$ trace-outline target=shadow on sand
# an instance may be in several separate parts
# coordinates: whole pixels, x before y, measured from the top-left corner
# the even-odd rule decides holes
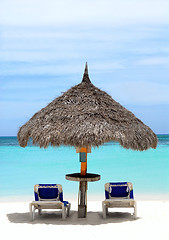
[[[118,212],[109,212],[106,219],[103,219],[102,212],[88,212],[87,214],[87,218],[78,218],[77,211],[72,211],[71,210],[69,218],[68,216],[64,222],[62,218],[61,212],[45,212],[45,211],[40,215],[39,216],[37,212],[35,215],[35,219],[33,222],[31,219],[29,212],[23,213],[15,213],[7,214],[7,216],[10,222],[15,223],[39,224],[43,224],[62,225],[98,225],[110,223],[120,223],[130,221],[135,221],[134,217],[130,213]]]

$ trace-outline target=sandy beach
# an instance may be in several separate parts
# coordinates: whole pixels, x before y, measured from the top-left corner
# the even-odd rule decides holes
[[[57,238],[62,239],[102,239],[106,238],[115,239],[155,239],[162,240],[169,239],[169,230],[168,226],[169,220],[169,201],[145,201],[141,200],[137,201],[138,209],[138,218],[134,221],[132,214],[132,209],[115,209],[110,212],[106,220],[102,219],[101,205],[101,201],[88,201],[88,212],[86,220],[77,218],[77,201],[72,202],[70,217],[63,221],[61,217],[61,212],[57,211],[44,211],[40,217],[37,212],[35,219],[32,223],[29,213],[29,201],[15,202],[0,202],[0,213],[1,235],[5,239],[13,239],[14,237],[18,239],[49,239]]]

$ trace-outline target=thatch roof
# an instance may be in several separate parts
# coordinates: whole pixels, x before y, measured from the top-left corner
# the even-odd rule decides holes
[[[157,138],[154,132],[140,120],[131,112],[112,99],[112,97],[105,92],[94,86],[89,79],[87,65],[81,83],[73,87],[54,100],[44,108],[39,111],[25,124],[19,129],[18,138],[20,146],[25,147],[27,144],[29,138],[33,138],[33,143],[45,148],[50,144],[54,146],[66,145],[78,147],[94,146],[98,146],[106,142],[113,141],[119,142],[124,148],[138,150],[142,151],[151,148],[156,148],[157,144]]]

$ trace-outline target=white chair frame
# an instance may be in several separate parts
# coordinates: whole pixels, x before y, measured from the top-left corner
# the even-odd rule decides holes
[[[43,209],[61,209],[62,211],[62,219],[65,220],[67,215],[68,217],[70,213],[70,209],[71,205],[70,203],[65,206],[64,207],[64,203],[59,201],[34,201],[29,204],[29,207],[30,213],[32,220],[32,222],[35,218],[35,211],[37,208],[39,213],[41,216],[42,210]]]
[[[134,214],[133,212],[134,218],[135,219],[137,219],[137,202],[133,199],[130,198],[128,194],[128,197],[123,198],[119,197],[110,197],[110,199],[106,199],[102,202],[102,206],[103,218],[106,219],[106,215],[108,214],[108,208],[133,208],[134,210]],[[109,188],[109,183],[106,183],[105,186],[105,190],[108,190]],[[128,183],[128,185],[130,189],[130,190],[134,188],[133,187],[132,183]]]
[[[37,193],[39,200],[40,201],[33,201],[29,204],[29,208],[32,221],[35,219],[35,210],[39,209],[38,210],[38,211],[41,216],[42,210],[43,209],[61,209],[62,211],[62,219],[65,220],[67,215],[68,217],[70,213],[70,209],[71,205],[70,203],[67,203],[65,207],[64,202],[59,201],[59,199],[41,199],[39,196],[39,191],[38,193],[39,185],[40,184],[36,184],[34,187],[34,192]],[[58,184],[57,185],[58,190],[61,194],[62,190],[62,185]],[[43,188],[43,186],[40,186],[40,188]],[[53,188],[53,186],[50,187]]]

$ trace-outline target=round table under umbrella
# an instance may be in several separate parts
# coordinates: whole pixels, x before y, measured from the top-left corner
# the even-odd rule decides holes
[[[86,217],[87,201],[86,194],[88,181],[97,181],[100,179],[100,175],[95,174],[92,176],[87,173],[87,153],[91,152],[91,147],[98,147],[106,142],[113,141],[119,142],[122,147],[129,149],[142,151],[151,148],[156,148],[157,144],[157,137],[154,132],[133,114],[117,102],[109,95],[105,92],[94,86],[89,79],[87,63],[86,64],[82,81],[81,83],[73,87],[54,100],[35,114],[33,116],[29,121],[20,128],[17,136],[21,147],[26,147],[29,138],[32,138],[34,144],[38,145],[45,148],[49,145],[54,146],[66,145],[67,146],[74,146],[80,155],[81,169],[80,173],[66,175],[66,179],[75,181],[79,181],[79,200],[78,207],[79,217]]]

